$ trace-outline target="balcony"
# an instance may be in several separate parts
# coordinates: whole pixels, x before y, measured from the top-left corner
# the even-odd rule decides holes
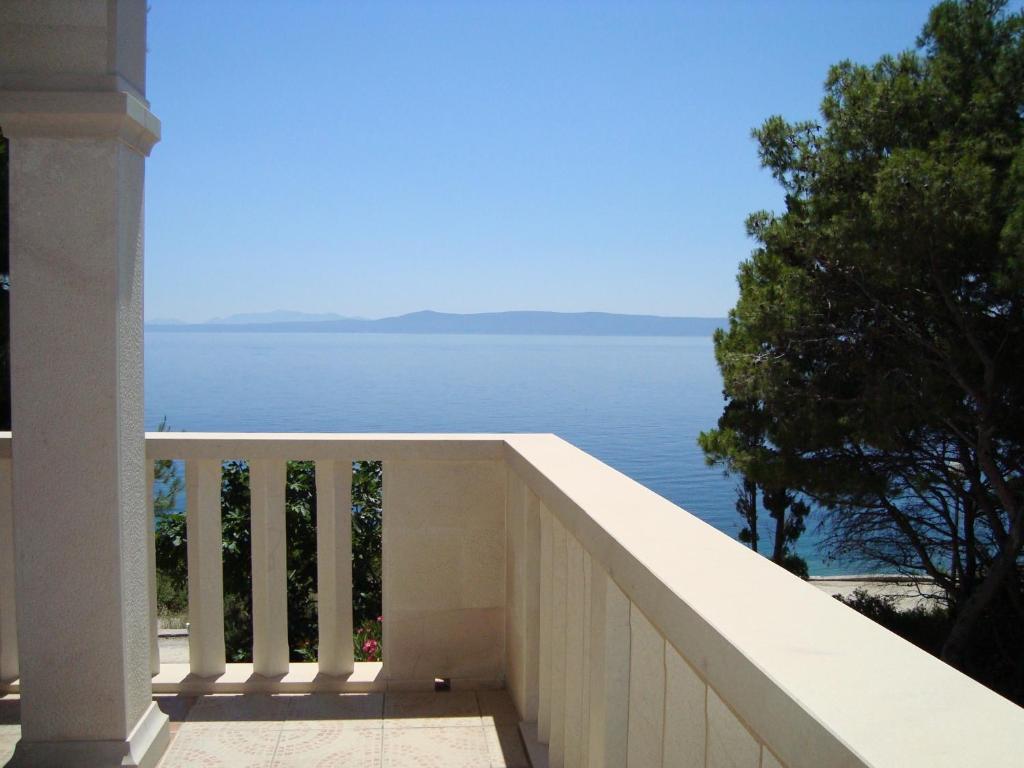
[[[480,728],[479,739],[491,738],[491,760],[514,765],[524,746],[538,766],[736,766],[744,768],[846,766],[1009,766],[1018,762],[1013,735],[1024,729],[1024,711],[876,625],[616,471],[553,435],[147,434],[146,458],[184,460],[188,527],[189,663],[159,663],[153,593],[155,558],[150,549],[151,690],[166,703],[211,694],[251,694],[237,699],[199,698],[184,728],[221,719],[221,736],[237,726],[240,740],[266,738],[268,720],[284,735],[293,719],[374,730],[363,757],[386,765],[403,717],[416,716],[429,726]],[[314,460],[316,470],[319,663],[289,663],[285,595],[284,476],[288,460]],[[352,460],[383,461],[383,663],[353,662],[349,476]],[[220,521],[220,462],[241,457],[251,463],[254,662],[236,665],[225,662]],[[11,505],[0,504],[0,660],[7,694],[19,692],[12,587]],[[11,437],[0,438],[0,497],[9,500]],[[427,753],[446,743],[441,730],[417,734]],[[439,678],[449,682],[451,693],[432,693]],[[506,752],[493,755],[500,734]],[[179,760],[173,743],[166,764]],[[288,707],[319,713],[295,716]]]
[[[143,440],[143,225],[145,160],[162,131],[146,97],[146,3],[142,0],[0,2],[0,127],[9,144],[11,436],[0,437],[0,748],[13,749],[19,766],[156,766],[165,755],[171,730],[163,706],[180,725],[164,766],[246,764],[487,765],[504,763],[596,768],[699,766],[707,768],[1019,767],[1024,711],[864,618],[611,468],[552,435],[427,435],[151,434]],[[154,605],[155,559],[145,483],[147,458],[185,461],[190,623],[188,663],[161,662]],[[353,662],[349,473],[353,459],[383,461],[383,663]],[[287,632],[284,485],[287,460],[316,461],[319,662],[290,664]],[[219,490],[221,460],[246,459],[251,467],[253,662],[226,663]],[[231,131],[229,114],[209,114],[209,127]]]

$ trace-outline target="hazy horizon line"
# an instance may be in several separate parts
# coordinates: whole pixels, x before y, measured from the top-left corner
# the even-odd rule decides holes
[[[553,310],[531,309],[487,310],[469,312],[447,311],[426,308],[409,311],[375,316],[355,315],[346,315],[332,310],[316,311],[281,309],[254,311],[243,311],[211,317],[201,320],[187,320],[176,317],[161,316],[144,318],[144,324],[172,324],[203,325],[233,323],[238,323],[240,318],[254,318],[253,322],[288,322],[289,317],[298,322],[318,322],[314,318],[321,318],[323,322],[343,320],[376,321],[426,313],[460,316],[515,314],[535,313],[557,315],[607,315],[625,317],[645,317],[667,319],[685,319],[718,320],[727,318],[727,312],[719,315],[698,315],[662,314],[651,312],[621,312],[605,310]],[[280,319],[274,320],[266,319],[275,316]]]

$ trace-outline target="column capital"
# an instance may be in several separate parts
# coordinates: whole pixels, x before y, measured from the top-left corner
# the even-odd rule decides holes
[[[161,123],[149,110],[145,102],[128,92],[82,91],[14,91],[0,90],[0,129],[7,138],[51,137],[60,138],[108,138],[120,140],[144,156],[148,156],[152,148],[160,139]]]

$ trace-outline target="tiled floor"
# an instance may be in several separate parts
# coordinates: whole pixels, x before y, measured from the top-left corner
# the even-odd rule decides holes
[[[0,696],[0,765],[6,765],[13,754],[15,746],[20,738],[20,702],[18,696]]]
[[[171,718],[172,741],[160,768],[225,767],[263,768],[268,766],[323,768],[336,765],[357,768],[528,768],[529,764],[518,733],[516,712],[505,691],[456,691],[423,693],[211,696],[196,698],[157,696],[156,701]],[[0,765],[8,760],[20,733],[14,701],[0,699],[0,751]]]

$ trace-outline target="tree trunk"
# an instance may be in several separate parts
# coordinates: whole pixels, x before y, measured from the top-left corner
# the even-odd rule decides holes
[[[978,586],[962,604],[957,605],[954,622],[941,650],[941,658],[952,666],[962,669],[966,659],[966,653],[970,645],[971,635],[979,620],[1017,568],[1017,560],[1021,551],[1020,528],[1015,528],[1007,539],[993,563]]]
[[[775,521],[775,526],[772,559],[776,564],[783,565],[785,557],[785,515],[789,500],[788,495],[785,489],[772,489],[764,488],[764,505],[769,514]]]
[[[784,513],[777,515],[772,514],[775,520],[775,531],[773,553],[772,560],[776,563],[782,565],[785,557],[785,518]]]
[[[747,525],[747,531],[749,531],[749,546],[754,552],[758,552],[759,539],[758,532],[757,485],[751,480],[744,478],[736,506]]]

